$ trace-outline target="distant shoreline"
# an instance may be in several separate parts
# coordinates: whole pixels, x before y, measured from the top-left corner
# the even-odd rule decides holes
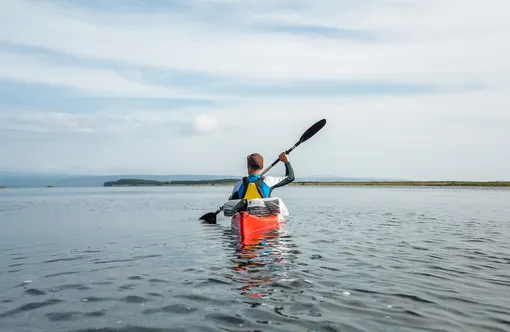
[[[506,181],[490,181],[484,182],[462,181],[371,181],[349,182],[336,181],[332,182],[295,182],[290,185],[317,186],[405,186],[428,187],[432,186],[449,187],[510,187],[510,182]]]
[[[477,187],[510,188],[510,181],[294,181],[288,185],[291,186],[326,187],[350,186],[353,187],[460,187]],[[103,183],[103,187],[192,187],[197,186],[201,187],[216,186],[234,186],[239,179],[200,180],[159,181],[139,179],[121,179],[116,181],[108,181]],[[84,187],[82,186],[60,186],[51,185],[33,186],[10,186],[0,185],[0,190],[4,189],[27,188],[63,188]]]
[[[295,181],[289,184],[291,186],[402,186],[425,187],[510,187],[510,181]],[[207,180],[193,181],[155,181],[135,179],[123,179],[116,181],[104,182],[104,187],[131,187],[135,186],[139,187],[154,186],[233,186],[239,180],[233,179]]]

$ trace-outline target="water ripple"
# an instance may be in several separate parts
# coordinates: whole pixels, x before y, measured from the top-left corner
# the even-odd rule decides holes
[[[186,306],[182,304],[173,304],[161,308],[144,310],[142,313],[146,315],[150,315],[158,313],[164,313],[183,314],[190,314],[195,312],[199,309],[195,308]]]
[[[34,302],[23,305],[15,309],[8,311],[4,313],[0,313],[0,318],[6,317],[27,311],[35,310],[36,309],[57,304],[64,301],[56,299],[50,299],[43,302]]]
[[[136,261],[150,258],[154,258],[161,257],[161,255],[148,255],[144,256],[140,256],[124,259],[109,260],[103,261],[98,260],[93,262],[95,264],[106,264],[110,263],[127,262]]]
[[[42,263],[50,263],[61,262],[65,262],[77,260],[88,258],[85,256],[75,256],[77,257],[63,258],[55,259],[43,261]]]
[[[510,191],[397,188],[307,188],[287,191],[285,201],[292,213],[281,230],[264,235],[252,244],[242,244],[229,227],[229,220],[222,217],[217,225],[201,225],[195,217],[203,211],[217,208],[213,203],[224,199],[224,188],[123,188],[50,191],[40,194],[0,196],[12,213],[0,216],[8,233],[0,233],[0,249],[6,254],[0,257],[0,326],[7,330],[38,330],[62,332],[113,331],[121,332],[206,331],[508,331],[510,327],[508,291],[510,287],[509,237]]]

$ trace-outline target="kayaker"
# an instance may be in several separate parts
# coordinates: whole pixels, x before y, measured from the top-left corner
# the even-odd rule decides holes
[[[279,156],[279,160],[283,162],[286,170],[285,176],[276,177],[272,176],[262,177],[259,176],[264,166],[264,160],[262,155],[258,153],[254,153],[247,156],[247,163],[248,175],[236,183],[233,189],[232,194],[229,200],[246,198],[244,199],[267,198],[271,197],[272,191],[276,188],[284,186],[294,181],[295,178],[292,166],[286,153],[282,152]]]

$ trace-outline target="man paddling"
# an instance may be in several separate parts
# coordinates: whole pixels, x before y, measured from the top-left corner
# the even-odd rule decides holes
[[[285,163],[286,171],[286,177],[281,178],[270,177],[262,179],[261,187],[266,187],[262,185],[264,182],[269,188],[268,196],[270,196],[272,189],[282,186],[294,181],[294,174],[288,159],[287,154],[288,154],[300,145],[308,140],[326,125],[326,119],[322,119],[311,126],[302,134],[300,138],[291,148],[280,155],[279,159],[275,160],[263,173],[264,174],[281,160]],[[244,189],[240,192],[241,185],[248,184],[247,189],[249,189],[251,182],[249,181],[250,177],[255,180],[255,182],[259,181],[260,176],[259,174],[263,164],[263,158],[258,159],[262,162],[256,164],[256,168],[255,172],[251,171],[251,165],[256,163],[250,163],[250,155],[248,158],[248,169],[249,173],[248,176],[235,186],[232,195],[229,199],[239,199],[239,197],[247,196]],[[216,223],[216,216],[224,209],[221,207],[214,212],[209,212],[198,218],[208,223]],[[258,196],[265,197],[264,190],[262,189],[262,194],[259,193]]]
[[[271,176],[265,177],[260,177],[260,173],[264,165],[264,160],[262,155],[258,153],[250,154],[247,158],[247,162],[248,176],[237,182],[233,189],[232,194],[229,200],[238,199],[270,198],[272,191],[276,188],[281,187],[293,182],[295,178],[292,166],[286,153],[282,152],[279,156],[279,160],[283,162],[285,166],[286,172],[285,176],[275,177]]]

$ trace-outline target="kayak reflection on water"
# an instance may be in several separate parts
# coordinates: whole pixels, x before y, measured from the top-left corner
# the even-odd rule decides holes
[[[244,285],[239,288],[241,295],[253,297],[263,297],[271,295],[274,290],[269,286],[273,283],[284,277],[286,273],[287,263],[295,258],[294,255],[289,255],[287,247],[290,241],[290,236],[281,234],[281,229],[270,231],[261,235],[255,242],[253,238],[247,243],[236,238],[236,246],[235,257],[231,260],[235,265],[232,267],[236,274],[227,276],[231,279]]]

